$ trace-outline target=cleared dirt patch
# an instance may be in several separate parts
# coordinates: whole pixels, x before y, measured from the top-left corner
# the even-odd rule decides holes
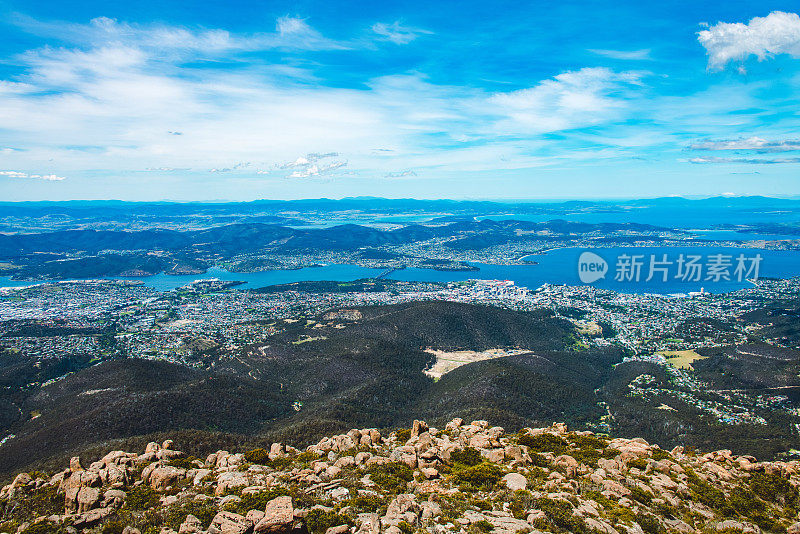
[[[436,360],[432,367],[424,371],[425,374],[435,379],[439,379],[443,375],[465,364],[496,358],[517,355],[531,352],[529,350],[517,349],[503,349],[499,348],[482,351],[455,351],[449,352],[429,348],[424,351],[435,356]]]

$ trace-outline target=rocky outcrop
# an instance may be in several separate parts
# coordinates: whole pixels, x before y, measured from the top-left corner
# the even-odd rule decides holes
[[[305,534],[406,534],[415,531],[437,534],[490,532],[494,534],[569,532],[612,534],[767,533],[800,534],[800,462],[760,462],[750,456],[736,456],[726,450],[695,454],[678,447],[668,452],[641,439],[610,438],[586,432],[571,432],[561,423],[511,434],[486,422],[454,419],[441,430],[417,420],[410,429],[384,434],[375,429],[358,429],[325,438],[301,451],[280,442],[247,454],[220,450],[201,460],[186,457],[169,442],[148,444],[142,453],[113,451],[86,467],[75,457],[66,469],[49,477],[22,472],[0,490],[0,497],[14,516],[14,531],[23,534],[46,523],[71,532],[98,529],[108,521],[126,521],[122,534],[137,534],[154,528],[153,519],[162,521],[161,534]],[[25,516],[18,510],[35,510],[26,500],[40,502],[55,495],[64,502],[63,513]]]

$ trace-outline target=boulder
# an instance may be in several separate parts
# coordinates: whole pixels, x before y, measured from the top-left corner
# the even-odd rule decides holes
[[[175,482],[181,479],[186,475],[186,469],[170,466],[161,466],[152,470],[149,477],[149,483],[152,489],[157,490],[161,490],[165,489]]]
[[[393,450],[389,456],[392,461],[404,463],[412,468],[417,468],[417,455],[415,447],[411,446],[402,446]]]
[[[260,510],[249,510],[246,515],[246,519],[254,525],[256,525],[265,517],[265,512]]]
[[[757,526],[750,523],[737,521],[732,519],[726,519],[715,524],[714,527],[716,530],[725,531],[732,530],[739,531],[745,534],[761,534],[761,529]]]
[[[109,489],[104,493],[103,498],[103,507],[107,507],[110,506],[115,508],[119,508],[123,505],[127,495],[124,491],[117,489]]]
[[[217,478],[217,485],[214,493],[218,496],[223,495],[230,489],[245,487],[249,484],[248,479],[246,474],[238,471],[227,471],[219,474]]]
[[[203,530],[201,521],[193,515],[189,514],[185,519],[183,523],[179,526],[179,534],[198,534]]]
[[[494,526],[493,534],[515,534],[519,532],[528,532],[532,530],[531,526],[527,521],[515,518],[506,512],[494,511],[490,512],[486,512],[484,515],[487,521]]]
[[[78,513],[83,513],[89,511],[97,505],[100,499],[100,493],[97,488],[89,487],[81,487],[77,495],[77,509]]]
[[[412,427],[411,434],[411,440],[417,437],[421,434],[429,430],[428,424],[424,421],[414,420]]]
[[[526,477],[521,474],[517,473],[507,473],[502,479],[507,488],[512,491],[523,490],[527,488],[527,481]]]
[[[416,502],[414,494],[398,494],[391,502],[388,506],[386,513],[381,519],[381,525],[385,528],[398,525],[402,522],[406,522],[412,525],[418,525],[418,514],[421,509],[420,505]]]
[[[213,531],[222,534],[245,534],[253,530],[253,525],[244,516],[231,512],[223,511],[216,514],[213,519],[209,528],[209,533]]]
[[[280,496],[268,502],[265,509],[265,515],[255,526],[255,532],[259,534],[268,533],[282,533],[291,531],[294,519],[294,510],[291,496]]]
[[[363,513],[358,515],[358,520],[357,520],[359,527],[357,531],[358,534],[380,534],[380,519],[377,513]]]

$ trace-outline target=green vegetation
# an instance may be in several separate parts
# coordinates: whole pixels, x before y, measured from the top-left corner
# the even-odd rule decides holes
[[[544,512],[548,520],[552,526],[577,534],[585,534],[589,531],[583,520],[573,514],[573,507],[569,502],[542,497],[536,500],[537,507]]]
[[[164,518],[164,525],[177,531],[188,515],[193,515],[200,521],[204,528],[208,528],[213,518],[218,511],[213,502],[201,501],[189,501],[178,507],[170,508]]]
[[[494,530],[494,526],[489,522],[485,520],[481,520],[476,522],[472,525],[480,532],[487,534],[493,530]]]
[[[138,486],[134,486],[128,490],[125,505],[129,510],[145,510],[157,505],[159,501],[158,494],[146,485],[142,485]]]
[[[567,441],[557,435],[546,433],[535,435],[524,433],[519,435],[518,440],[519,444],[526,446],[533,452],[551,452],[558,455],[566,452],[568,445]]]
[[[757,472],[752,475],[750,481],[750,488],[760,498],[773,503],[777,503],[783,506],[794,507],[798,507],[798,489],[791,484],[787,479],[776,473],[769,473]]]
[[[250,450],[244,453],[245,459],[248,463],[262,465],[269,465],[270,460],[269,455],[269,451],[262,448],[255,448],[257,449]]]
[[[319,509],[310,510],[305,519],[306,525],[311,533],[316,534],[323,534],[328,528],[344,524],[349,525],[353,524],[352,518],[342,515],[335,511],[327,511]]]
[[[408,465],[398,462],[395,462],[373,467],[369,471],[372,481],[385,490],[396,493],[400,493],[406,490],[407,485],[413,478],[413,471]]]
[[[454,464],[466,467],[469,467],[477,465],[483,462],[483,458],[477,449],[471,447],[467,447],[461,450],[455,450],[451,452],[450,459]]]
[[[40,521],[42,522],[34,523],[23,530],[21,534],[63,534],[67,531],[63,527],[47,521]]]
[[[500,466],[489,462],[485,462],[454,471],[453,476],[455,480],[463,484],[468,484],[475,487],[485,489],[491,489],[502,477],[504,473]]]
[[[187,456],[189,457],[177,458],[172,460],[168,462],[168,465],[175,467],[186,469],[193,469],[198,467],[193,463],[199,459],[193,456]]]
[[[359,495],[350,499],[347,503],[347,505],[353,508],[360,513],[375,513],[382,512],[385,508],[387,504],[385,500],[378,495]]]

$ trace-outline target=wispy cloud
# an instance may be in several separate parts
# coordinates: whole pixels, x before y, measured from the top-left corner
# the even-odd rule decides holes
[[[347,165],[347,162],[343,161],[336,161],[326,164],[310,164],[294,171],[290,175],[291,178],[303,178],[319,176],[328,174]]]
[[[413,27],[403,25],[400,21],[396,21],[390,24],[384,23],[375,23],[372,27],[372,31],[380,37],[399,45],[407,44],[423,35],[429,35],[433,32],[424,29]]]
[[[800,163],[800,157],[786,158],[729,158],[707,157],[695,157],[688,160],[690,163],[699,164],[723,164],[736,163],[762,165],[783,164]]]
[[[320,176],[329,174],[347,165],[347,161],[335,161],[321,162],[321,160],[327,160],[340,156],[335,152],[327,153],[309,153],[290,162],[280,164],[275,167],[281,170],[285,170],[294,169],[288,176],[292,178],[304,178]]]
[[[384,175],[384,178],[392,179],[408,177],[416,177],[417,173],[412,170],[402,170],[404,171],[392,172],[388,173]]]
[[[768,153],[794,151],[800,150],[800,139],[793,139],[775,140],[771,141],[757,137],[744,138],[725,140],[704,140],[691,144],[688,148],[692,150],[698,150],[721,151],[729,150],[736,151],[752,151],[760,153]]]
[[[309,24],[306,19],[287,16],[280,17],[276,20],[275,31],[247,34],[232,34],[226,30],[175,26],[158,23],[142,24],[123,22],[107,17],[96,17],[86,24],[39,20],[17,13],[12,20],[19,27],[30,33],[72,44],[88,44],[92,46],[134,46],[139,48],[159,50],[162,54],[196,52],[211,54],[239,51],[252,51],[282,48],[286,49],[315,50],[348,49],[351,44],[327,38]]]
[[[722,70],[729,62],[736,61],[741,62],[751,56],[755,56],[761,61],[772,55],[787,54],[795,58],[800,57],[800,15],[793,13],[774,11],[764,17],[754,17],[747,23],[731,23],[719,22],[698,33],[698,41],[706,49],[708,56],[708,67],[712,70]]]
[[[65,179],[64,177],[53,174],[30,174],[25,172],[5,170],[6,171],[0,171],[0,176],[4,176],[12,178],[23,178],[36,179],[48,181],[61,181]]]
[[[628,50],[595,49],[589,49],[589,51],[595,54],[606,57],[619,60],[627,60],[631,61],[636,60],[651,60],[651,49],[647,48],[648,49]]]
[[[512,123],[523,130],[536,131],[554,131],[600,123],[613,118],[618,111],[625,106],[625,95],[631,96],[631,90],[640,86],[645,73],[633,71],[617,72],[607,68],[598,67],[566,72],[543,81],[531,88],[496,94],[489,101],[497,107],[498,112],[508,117],[500,122],[503,128],[513,127]]]

